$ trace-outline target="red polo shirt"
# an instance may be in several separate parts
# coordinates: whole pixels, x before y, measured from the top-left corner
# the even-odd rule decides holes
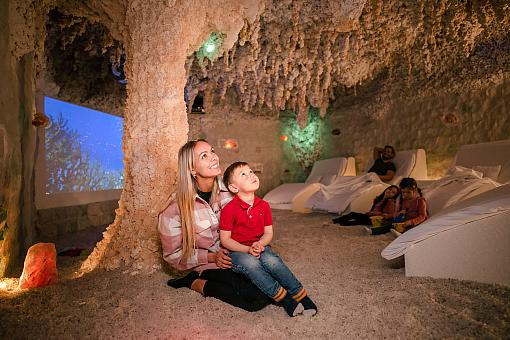
[[[234,196],[233,200],[221,209],[220,224],[220,229],[222,230],[231,231],[231,238],[244,245],[250,246],[261,238],[264,233],[264,227],[272,225],[272,218],[270,206],[267,202],[255,196],[253,206],[251,206],[242,200],[238,196]]]

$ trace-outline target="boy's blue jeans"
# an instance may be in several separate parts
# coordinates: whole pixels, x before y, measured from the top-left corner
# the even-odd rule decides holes
[[[247,253],[239,252],[230,252],[229,255],[232,260],[232,269],[234,272],[241,273],[248,277],[260,290],[270,298],[274,298],[279,292],[281,287],[285,288],[290,295],[293,296],[299,293],[303,287],[290,270],[284,263],[277,253],[273,252],[270,246],[266,246],[263,252],[260,255],[260,259]]]

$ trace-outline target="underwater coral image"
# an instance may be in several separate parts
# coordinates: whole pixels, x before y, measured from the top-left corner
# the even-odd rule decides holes
[[[46,194],[62,192],[77,192],[116,189],[123,189],[123,168],[121,142],[122,144],[122,118],[59,101],[45,97],[45,112],[50,119],[50,123],[45,132],[46,167],[47,179],[45,189]]]

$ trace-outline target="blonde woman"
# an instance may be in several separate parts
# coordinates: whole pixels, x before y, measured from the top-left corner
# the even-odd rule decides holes
[[[168,285],[174,288],[180,288],[187,287],[205,296],[210,296],[221,300],[237,307],[250,311],[260,310],[271,301],[250,281],[243,275],[232,272],[231,267],[231,260],[226,250],[220,248],[219,231],[219,219],[221,209],[233,198],[225,187],[221,179],[221,170],[218,157],[209,143],[204,140],[196,140],[188,142],[179,149],[178,158],[177,188],[169,206],[160,214],[158,228],[161,238],[164,260],[177,270],[193,270],[184,277],[168,281]]]

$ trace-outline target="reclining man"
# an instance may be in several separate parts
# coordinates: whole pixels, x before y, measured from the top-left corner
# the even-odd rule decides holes
[[[395,150],[393,146],[387,145],[383,148],[379,147],[375,147],[373,154],[374,159],[374,163],[368,172],[375,172],[379,177],[382,181],[387,182],[391,181],[394,176],[396,171],[396,167],[392,160],[395,156]]]

